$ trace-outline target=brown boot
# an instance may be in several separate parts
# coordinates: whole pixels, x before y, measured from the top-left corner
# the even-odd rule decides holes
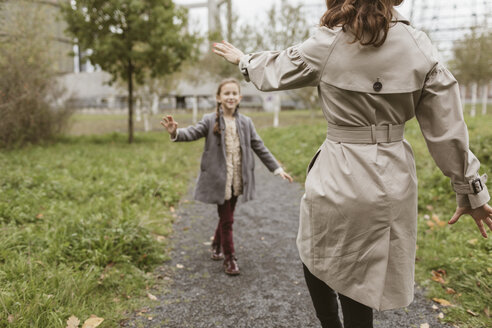
[[[229,275],[239,275],[240,273],[239,268],[236,261],[237,260],[234,255],[227,255],[225,256],[224,265],[223,263],[224,267],[225,273]]]
[[[221,251],[221,246],[219,245],[212,245],[211,254],[211,259],[215,261],[216,261],[224,259],[224,256],[222,252]]]

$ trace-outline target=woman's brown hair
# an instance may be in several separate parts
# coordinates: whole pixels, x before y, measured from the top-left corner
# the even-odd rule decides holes
[[[213,131],[215,135],[219,136],[221,135],[220,126],[220,107],[221,103],[217,102],[216,109],[216,118],[214,127]],[[219,96],[221,92],[223,86],[227,84],[232,83],[236,84],[238,87],[239,93],[240,91],[240,85],[238,81],[232,78],[222,80],[219,85],[215,96]],[[237,111],[239,106],[237,106],[235,110],[235,112]]]
[[[379,48],[386,40],[392,17],[392,8],[402,3],[404,0],[326,0],[327,10],[320,20],[320,25],[330,28],[341,26],[344,31],[349,30],[355,35],[354,42],[358,41],[363,45],[372,45]]]

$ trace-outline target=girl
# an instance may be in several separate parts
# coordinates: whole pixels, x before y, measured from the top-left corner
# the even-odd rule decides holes
[[[245,55],[231,44],[224,42],[213,45],[215,53],[238,66],[246,78],[260,90],[267,91],[317,86],[323,112],[328,122],[327,137],[310,164],[300,208],[300,222],[297,244],[304,267],[306,281],[318,317],[324,327],[341,327],[336,300],[338,294],[342,307],[345,328],[373,326],[372,309],[383,310],[410,305],[414,295],[414,273],[417,219],[417,182],[413,152],[403,136],[405,122],[416,116],[430,152],[439,168],[451,179],[458,207],[449,223],[453,224],[464,214],[471,214],[484,238],[486,234],[485,225],[492,229],[492,208],[487,204],[490,199],[486,184],[486,176],[479,176],[480,163],[469,149],[467,128],[463,118],[458,85],[451,73],[441,63],[428,37],[414,28],[392,7],[401,4],[403,0],[326,0],[327,9],[314,36],[302,43],[281,51],[264,51]]]
[[[223,260],[225,273],[229,275],[236,275],[240,273],[234,254],[233,234],[234,210],[238,196],[242,194],[244,201],[252,200],[255,188],[253,150],[269,170],[292,183],[290,175],[283,171],[276,159],[264,145],[255,128],[250,118],[238,113],[239,104],[242,98],[239,83],[233,79],[228,79],[221,82],[217,90],[216,97],[217,104],[216,112],[204,115],[203,119],[195,125],[187,128],[177,129],[178,123],[169,115],[163,118],[161,123],[167,130],[173,141],[192,141],[205,137],[206,139],[204,149],[201,160],[200,171],[194,195],[195,199],[207,203],[214,203],[218,205],[219,221],[212,244],[212,260]]]

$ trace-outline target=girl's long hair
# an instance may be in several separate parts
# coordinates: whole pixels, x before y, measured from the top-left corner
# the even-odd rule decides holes
[[[215,135],[219,136],[221,135],[220,124],[220,107],[221,103],[217,102],[216,109],[216,118],[214,127],[213,131]],[[231,78],[223,80],[222,80],[219,85],[216,94],[216,96],[220,96],[221,91],[223,86],[230,83],[233,83],[237,85],[240,93],[240,86],[239,82],[235,79]],[[235,112],[236,113],[238,109],[239,106],[237,106]]]
[[[327,10],[322,17],[320,21],[320,25],[330,28],[341,26],[345,32],[347,29],[355,35],[354,42],[358,41],[363,45],[372,45],[379,48],[386,40],[392,17],[392,8],[402,3],[404,0],[326,0]]]

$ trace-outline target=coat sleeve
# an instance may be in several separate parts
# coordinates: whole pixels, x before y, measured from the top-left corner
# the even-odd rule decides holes
[[[419,102],[416,107],[416,116],[430,152],[437,165],[445,175],[451,179],[451,183],[456,194],[458,206],[477,208],[487,203],[490,199],[489,193],[485,185],[486,175],[480,177],[478,171],[480,167],[479,161],[469,148],[469,140],[467,127],[464,120],[459,93],[458,83],[451,73],[443,66],[438,63],[433,68],[427,77]],[[479,190],[481,185],[483,189]]]
[[[318,86],[326,59],[329,54],[336,35],[334,31],[324,27],[320,27],[312,37],[300,44],[293,46],[282,51],[266,51],[249,54],[242,57],[239,64],[239,68],[247,81],[251,81],[259,90],[266,91],[286,90],[310,86]]]
[[[207,137],[209,126],[208,122],[209,118],[205,115],[196,125],[185,128],[179,128],[175,139],[171,140],[177,142],[188,141],[192,141],[197,140],[203,137]]]
[[[257,133],[253,123],[251,119],[248,119],[248,123],[250,131],[250,137],[251,135],[250,143],[253,150],[267,168],[272,172],[276,171],[280,166],[278,162],[272,154],[267,148],[264,144],[261,138]]]

